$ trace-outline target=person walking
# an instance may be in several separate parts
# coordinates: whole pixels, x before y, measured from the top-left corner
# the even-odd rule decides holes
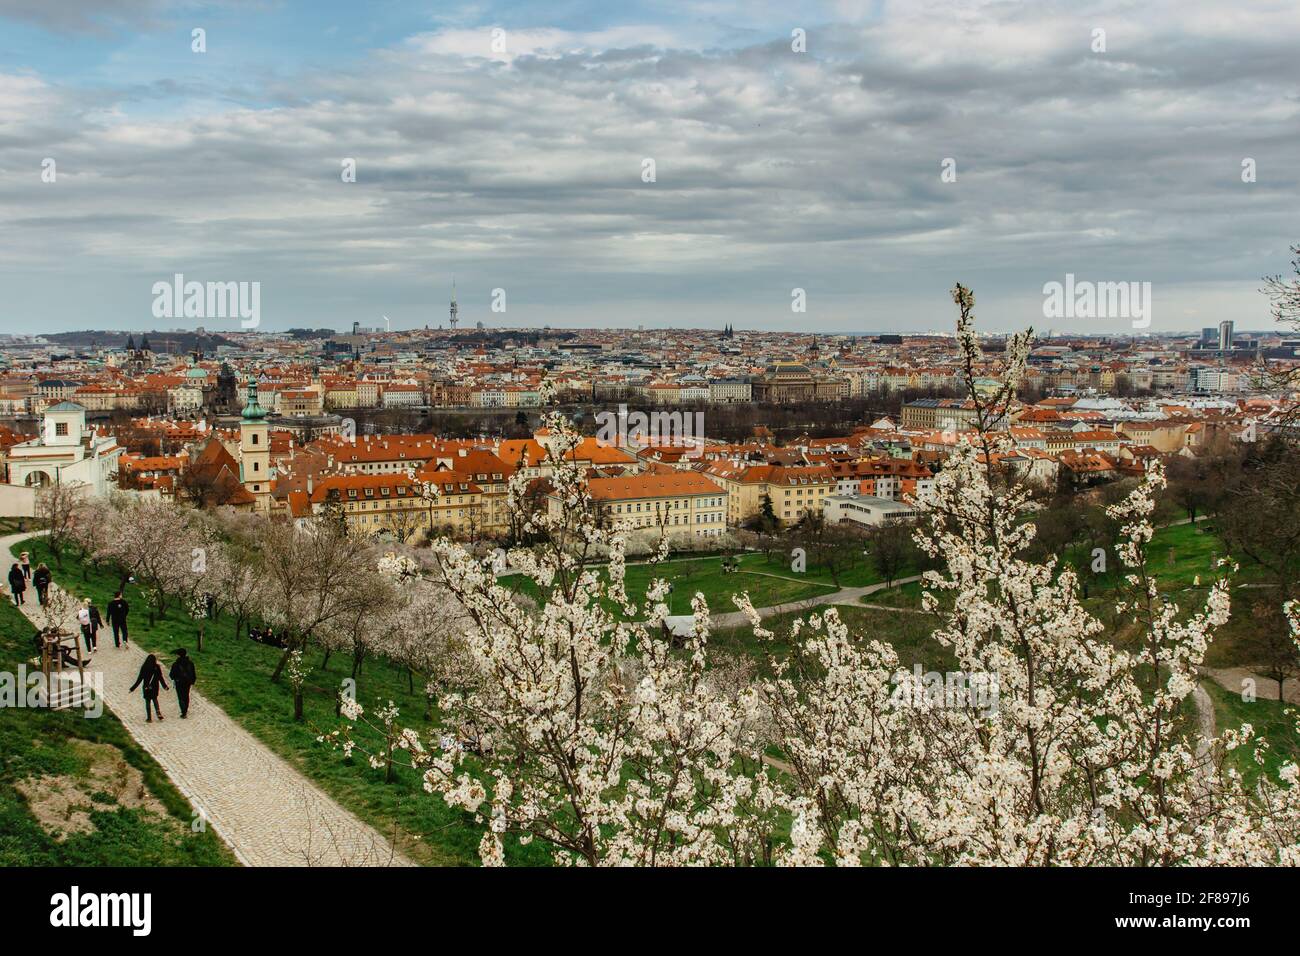
[[[152,722],[153,718],[150,710],[151,705],[160,722],[164,719],[158,703],[159,689],[169,689],[156,655],[150,653],[143,663],[136,681],[128,690],[133,692],[137,686],[141,687],[145,706],[147,722]]]
[[[127,626],[127,616],[129,612],[129,604],[123,599],[121,590],[115,594],[113,599],[107,606],[107,617],[112,627],[115,647],[129,646],[129,638]]]
[[[12,595],[16,606],[20,606],[24,603],[23,594],[26,588],[26,580],[18,563],[14,562],[8,575],[8,579]]]
[[[99,610],[91,598],[87,598],[84,603],[89,613],[90,634],[93,648],[96,652],[98,648],[97,638],[98,630],[102,628],[103,624],[102,617]]]
[[[26,551],[20,552],[20,562],[24,577],[30,579],[32,575],[32,570],[30,562],[30,554]]]
[[[196,670],[193,662],[183,647],[175,650],[176,659],[169,671],[177,695],[181,718],[186,719],[189,706],[191,688],[196,682]]]
[[[48,590],[52,579],[52,575],[47,565],[42,562],[38,566],[32,576],[32,582],[35,588],[37,595],[39,605],[44,606],[48,601]]]
[[[85,645],[88,652],[93,651],[94,635],[92,617],[90,611],[90,603],[88,599],[82,602],[82,606],[77,611],[77,618]]]

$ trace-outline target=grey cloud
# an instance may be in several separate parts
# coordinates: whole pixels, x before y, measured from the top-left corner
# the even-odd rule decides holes
[[[877,295],[928,296],[960,276],[991,300],[1032,306],[1044,282],[1070,271],[1098,278],[1237,283],[1253,297],[1258,274],[1285,266],[1285,244],[1295,240],[1298,66],[1281,55],[1300,29],[1261,38],[1191,36],[1157,10],[1142,16],[1126,5],[1111,12],[1111,53],[1102,61],[1087,52],[1087,18],[1078,19],[1078,50],[1055,19],[1042,30],[1052,41],[1018,56],[936,35],[933,63],[910,56],[886,26],[809,28],[811,55],[800,58],[776,40],[730,51],[628,49],[516,60],[510,65],[394,49],[338,71],[307,73],[254,89],[257,105],[194,116],[133,118],[134,104],[200,93],[178,83],[121,91],[120,115],[99,116],[68,91],[50,91],[53,107],[0,138],[0,255],[21,269],[95,270],[114,261],[144,277],[200,267],[234,278],[260,278],[281,307],[344,322],[339,303],[395,299],[416,316],[422,295],[437,303],[453,269],[467,289],[509,286],[519,321],[548,309],[590,323],[611,312],[648,324],[655,297],[688,298],[695,316],[719,302],[718,322],[778,321],[792,285],[808,287],[811,301],[841,303],[823,321],[856,329]],[[34,174],[42,143],[58,144],[60,183],[42,188]],[[1003,4],[991,24],[1034,25],[1035,4]],[[933,327],[933,315],[918,307],[914,315],[893,315],[900,327]],[[1239,164],[1245,155],[1260,161],[1260,182],[1242,185]],[[359,183],[340,183],[340,158],[357,158]],[[957,159],[958,183],[940,183],[940,161]],[[659,181],[641,183],[640,163],[654,157]]]
[[[0,17],[29,23],[54,32],[103,34],[130,27],[141,28],[156,25],[158,17],[169,4],[167,0],[43,0],[0,0]]]

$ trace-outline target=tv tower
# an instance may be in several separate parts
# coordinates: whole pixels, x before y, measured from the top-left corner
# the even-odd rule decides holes
[[[455,290],[455,280],[453,274],[453,287],[450,305],[450,316],[449,321],[451,330],[454,331],[457,329],[458,321],[458,308]]]

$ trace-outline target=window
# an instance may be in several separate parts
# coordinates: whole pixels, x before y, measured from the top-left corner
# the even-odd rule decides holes
[[[58,436],[68,436],[68,422],[55,422],[55,434]]]
[[[259,440],[260,436],[257,432],[253,432],[251,436],[251,443],[255,445],[259,444]]]
[[[254,460],[253,465],[253,471],[256,472],[260,471],[260,463]]]

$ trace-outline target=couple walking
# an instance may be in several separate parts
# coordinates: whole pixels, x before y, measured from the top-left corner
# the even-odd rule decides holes
[[[47,566],[43,563],[39,564],[33,575],[29,552],[24,551],[20,555],[19,561],[12,564],[8,577],[11,594],[16,605],[21,606],[25,603],[24,598],[29,580],[34,585],[39,602],[42,606],[46,603],[51,574]]]
[[[120,590],[107,606],[107,618],[112,627],[115,647],[129,647],[129,637],[127,625],[127,617],[129,613],[129,605],[123,598]],[[90,599],[85,599],[77,614],[83,637],[88,651],[97,650],[97,634],[103,623],[103,619],[98,609]]]
[[[162,665],[154,654],[149,654],[143,663],[136,681],[128,690],[133,691],[140,686],[145,705],[147,723],[152,721],[155,713],[160,721],[164,719],[159,706],[158,699],[160,690],[171,689],[163,675]],[[176,659],[168,672],[177,695],[181,719],[187,718],[190,700],[190,690],[196,682],[196,670],[184,647],[175,650]]]

